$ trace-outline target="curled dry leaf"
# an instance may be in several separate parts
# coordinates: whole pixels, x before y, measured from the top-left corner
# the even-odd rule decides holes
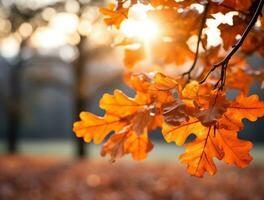
[[[229,102],[226,98],[224,93],[220,91],[213,91],[210,96],[208,100],[208,107],[200,109],[200,110],[196,115],[196,117],[200,120],[203,125],[208,126],[214,125],[217,121],[217,119],[221,117],[228,107],[229,106]]]

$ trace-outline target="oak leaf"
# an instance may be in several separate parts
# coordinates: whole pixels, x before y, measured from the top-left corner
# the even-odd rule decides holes
[[[241,168],[248,166],[252,159],[252,158],[249,153],[250,150],[253,146],[251,142],[239,139],[238,140],[237,134],[236,132],[223,129],[218,129],[216,135],[215,135],[217,142],[223,151],[224,155],[223,159],[225,163],[229,164],[233,164]]]
[[[167,123],[163,123],[163,126],[162,133],[167,143],[168,142],[174,142],[178,145],[183,145],[186,141],[186,140],[191,134],[195,134],[196,136],[203,135],[205,131],[207,128],[202,125],[199,121],[198,119],[192,118],[191,119],[180,124],[181,125],[174,126]]]
[[[255,0],[223,0],[220,5],[223,4],[223,5],[235,10],[242,11],[247,11],[250,7],[254,1]]]
[[[144,47],[140,46],[139,48],[135,49],[125,49],[124,56],[124,62],[125,66],[131,69],[132,68],[136,65],[135,64],[141,61],[145,58],[145,52]]]
[[[216,159],[222,160],[228,164],[233,164],[241,168],[248,166],[252,159],[249,152],[252,147],[252,143],[248,141],[241,140],[237,138],[237,131],[230,131],[223,129],[218,129],[214,126],[210,127],[205,127],[206,129],[204,133],[197,136],[197,137],[194,141],[184,145],[186,149],[186,152],[180,156],[180,161],[187,164],[187,171],[192,175],[199,177],[203,177],[204,173],[208,172],[210,176],[215,174],[217,170],[213,158],[218,158]]]
[[[188,121],[189,119],[189,117],[186,111],[186,107],[184,103],[180,101],[176,101],[172,102],[169,103],[165,104],[164,104],[162,108],[163,112],[164,121],[167,123],[175,126],[180,124],[185,121]]]
[[[142,160],[146,158],[148,152],[152,150],[153,146],[153,144],[149,141],[148,136],[146,132],[142,135],[138,135],[133,132],[129,131],[125,130],[127,131],[116,133],[110,137],[110,139],[104,145],[101,152],[101,155],[104,156],[108,154],[110,155],[111,159],[112,162],[119,158],[120,158],[125,155],[130,153],[132,156],[134,160]]]
[[[113,95],[108,94],[104,94],[100,101],[100,108],[104,109],[108,113],[119,116],[120,117],[125,117],[133,114],[139,110],[144,108],[146,102],[139,102],[135,101],[135,99],[130,98],[123,93],[123,92],[119,90],[115,90]]]
[[[122,7],[117,9],[116,11],[115,7],[116,9],[116,5],[114,4],[109,4],[108,8],[100,8],[100,12],[104,15],[106,16],[104,20],[104,22],[108,25],[113,25],[117,28],[119,28],[121,23],[127,18],[129,9],[127,8]]]
[[[114,130],[115,131],[119,131],[126,123],[127,122],[122,121],[119,117],[111,115],[106,115],[103,117],[99,117],[88,112],[81,112],[80,115],[81,121],[75,122],[73,126],[73,130],[76,134],[77,137],[83,137],[84,141],[89,142],[93,140],[95,144],[98,144],[102,142],[108,133]]]
[[[221,36],[223,40],[223,46],[225,50],[227,50],[234,45],[237,41],[237,35],[242,34],[245,29],[247,24],[246,24],[245,20],[244,20],[239,16],[234,16],[233,19],[233,25],[223,24],[219,25],[218,27],[221,31]]]
[[[219,118],[218,125],[220,127],[222,127],[229,130],[241,130],[243,127],[242,119],[247,119],[251,121],[256,121],[258,117],[262,117],[264,114],[264,102],[260,101],[258,96],[256,95],[252,95],[248,97],[247,97],[242,94],[237,97],[233,103],[231,103],[229,107],[220,120]]]
[[[196,140],[185,145],[186,151],[186,152],[179,157],[180,161],[183,163],[187,164],[187,172],[194,176],[201,177],[205,174],[203,173],[208,172],[210,176],[215,174],[217,170],[213,160],[214,156],[220,160],[224,157],[223,153],[215,143],[214,138],[215,133],[215,129],[211,127],[205,127],[204,134],[195,139]]]
[[[222,117],[223,113],[225,113],[225,112],[229,105],[229,101],[227,100],[224,92],[218,91],[213,91],[210,96],[208,100],[208,105],[197,112],[196,117],[200,120],[202,124],[206,126],[210,126],[214,125],[217,121],[218,118]]]

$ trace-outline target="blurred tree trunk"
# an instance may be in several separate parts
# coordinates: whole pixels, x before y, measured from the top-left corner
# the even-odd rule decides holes
[[[75,107],[75,121],[79,121],[79,114],[86,109],[86,105],[88,104],[87,100],[83,94],[82,92],[83,82],[83,75],[85,70],[85,66],[87,58],[88,55],[86,54],[85,45],[85,37],[81,36],[80,42],[77,46],[79,53],[79,55],[75,63],[74,69],[75,77],[74,99]],[[79,158],[84,158],[82,157],[88,156],[88,152],[85,149],[85,144],[82,138],[77,138],[77,145],[76,153]]]
[[[21,75],[23,64],[22,54],[21,52],[23,49],[25,44],[22,41],[21,45],[21,49],[18,56],[18,60],[12,67],[10,74],[9,81],[10,91],[8,104],[7,129],[8,134],[7,137],[7,151],[12,154],[17,153],[18,149],[17,146],[19,134],[18,135],[19,130],[21,113]]]

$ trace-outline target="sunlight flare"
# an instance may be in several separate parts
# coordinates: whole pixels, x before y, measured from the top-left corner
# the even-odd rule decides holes
[[[135,5],[137,6],[133,6],[129,14],[129,18],[122,23],[120,28],[122,33],[126,35],[128,37],[133,37],[141,39],[145,41],[149,41],[153,40],[159,36],[159,28],[157,24],[152,20],[148,18],[147,13],[148,11],[152,9],[152,7],[151,6],[139,5]]]

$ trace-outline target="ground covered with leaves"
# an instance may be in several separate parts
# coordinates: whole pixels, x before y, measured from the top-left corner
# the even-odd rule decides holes
[[[90,200],[134,200],[141,200],[160,199],[164,200],[177,199],[211,199],[215,200],[240,199],[260,200],[264,198],[264,193],[263,189],[264,179],[264,165],[252,165],[248,168],[241,170],[231,167],[219,166],[219,172],[216,176],[212,177],[207,176],[202,179],[192,177],[184,172],[185,169],[172,162],[148,162],[140,163],[126,161],[113,164],[107,162],[103,162],[68,160],[60,160],[48,158],[11,157],[3,156],[0,159],[0,199],[3,200],[44,200],[51,199],[76,200],[81,199]]]

